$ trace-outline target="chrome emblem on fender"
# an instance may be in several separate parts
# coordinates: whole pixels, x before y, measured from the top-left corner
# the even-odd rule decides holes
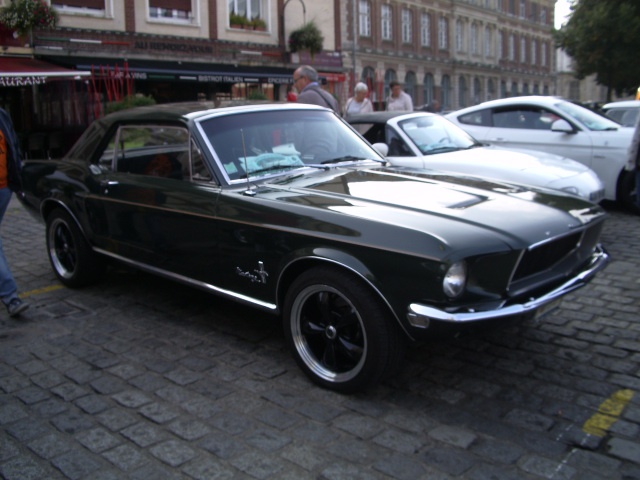
[[[247,271],[243,271],[240,267],[236,267],[236,272],[239,276],[247,278],[253,283],[259,283],[266,284],[267,278],[269,275],[264,268],[264,264],[261,260],[258,263],[258,268],[253,270],[254,273]]]

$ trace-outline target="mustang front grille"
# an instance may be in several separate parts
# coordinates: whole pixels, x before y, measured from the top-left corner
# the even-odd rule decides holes
[[[549,270],[562,263],[566,267],[566,260],[573,258],[573,267],[579,266],[590,254],[596,246],[602,226],[602,221],[596,225],[584,230],[549,241],[533,247],[524,252],[513,276],[512,282],[516,282]]]

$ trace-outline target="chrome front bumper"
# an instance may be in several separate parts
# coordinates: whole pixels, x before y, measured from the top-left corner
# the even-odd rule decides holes
[[[584,286],[601,270],[610,262],[610,255],[599,245],[586,269],[557,288],[538,298],[533,298],[525,303],[509,305],[498,309],[486,311],[469,311],[452,313],[421,304],[410,304],[407,318],[411,326],[421,329],[427,329],[432,322],[461,323],[481,321],[521,315],[529,315],[533,314],[569,293]]]

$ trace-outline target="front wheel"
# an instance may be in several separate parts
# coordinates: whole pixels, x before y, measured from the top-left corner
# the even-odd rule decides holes
[[[46,239],[48,256],[53,269],[59,280],[65,285],[71,287],[80,287],[94,283],[102,277],[106,267],[105,260],[93,251],[75,222],[67,212],[61,209],[57,209],[48,216],[46,224]]]
[[[365,389],[391,374],[400,363],[404,352],[404,337],[399,327],[377,295],[363,282],[349,274],[330,267],[321,266],[311,269],[302,274],[292,285],[287,295],[283,318],[285,335],[298,365],[315,383],[326,388],[344,393],[351,393]]]

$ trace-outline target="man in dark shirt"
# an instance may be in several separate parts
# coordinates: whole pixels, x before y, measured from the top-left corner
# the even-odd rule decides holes
[[[318,82],[318,73],[313,67],[305,65],[295,70],[293,75],[294,85],[299,92],[297,102],[317,105],[330,108],[339,114],[339,105],[335,97],[321,88]]]

